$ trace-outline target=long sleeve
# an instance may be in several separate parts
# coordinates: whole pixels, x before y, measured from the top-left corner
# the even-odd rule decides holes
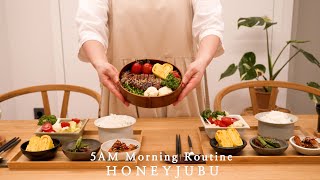
[[[224,53],[223,42],[223,38],[224,24],[222,18],[222,7],[220,1],[221,0],[192,0],[193,7],[194,13],[192,28],[193,35],[197,42],[198,44],[205,37],[209,35],[215,35],[219,37],[220,39],[221,44],[219,46],[215,55],[215,57],[222,55]]]
[[[86,41],[90,40],[94,40],[98,41],[103,45],[107,51],[108,45],[108,37],[109,31],[107,26],[108,18],[109,5],[108,0],[79,0],[78,10],[76,17],[76,21],[78,29],[79,39],[79,53],[78,55],[80,60],[85,61],[89,61],[85,53],[82,48],[82,46]]]

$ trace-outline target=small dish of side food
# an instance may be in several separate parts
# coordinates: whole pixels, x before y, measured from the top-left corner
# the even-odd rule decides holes
[[[42,135],[44,136],[35,136],[31,137],[29,141],[24,142],[20,147],[21,151],[25,156],[31,160],[41,161],[44,160],[49,160],[55,157],[57,151],[61,144],[59,140],[53,138],[53,140],[50,136],[46,135]]]
[[[313,156],[316,155],[320,155],[320,138],[308,137],[296,136],[292,136],[289,140],[290,143],[297,152],[302,154],[307,155]]]
[[[63,143],[70,140],[77,139],[83,134],[84,128],[86,125],[88,121],[88,119],[68,118],[57,118],[53,115],[44,115],[39,119],[38,124],[39,126],[35,133],[37,135],[48,135],[54,138],[58,139]]]
[[[263,155],[279,155],[285,152],[288,147],[288,143],[286,141],[279,139],[272,138],[266,137],[258,136],[251,139],[250,140],[250,144],[251,146],[258,154]]]
[[[218,130],[215,135],[215,138],[213,138],[210,140],[210,144],[214,150],[220,154],[227,155],[235,155],[237,154],[244,149],[247,144],[247,142],[243,139],[240,136],[239,132],[234,128],[229,128],[226,130]]]
[[[182,90],[181,83],[182,79],[182,75],[179,69],[170,63],[158,60],[138,60],[128,64],[121,70],[119,75],[120,83],[120,91],[126,100],[132,104],[142,107],[147,108],[154,108],[163,107],[171,104],[176,101],[178,97]]]
[[[107,141],[101,145],[101,149],[107,160],[111,155],[112,157],[116,156],[118,161],[120,161],[129,160],[126,158],[130,157],[135,156],[139,154],[141,144],[137,140],[131,139],[115,139]]]
[[[203,125],[205,129],[206,134],[208,135],[210,139],[214,138],[217,131],[220,130],[225,130],[229,128],[235,128],[241,134],[239,135],[243,135],[245,130],[250,128],[250,127],[242,117],[243,116],[237,115],[230,115],[228,112],[224,111],[211,111],[210,109],[206,109],[208,110],[204,110],[200,115],[200,118]]]
[[[98,153],[101,145],[99,141],[94,139],[82,139],[82,136],[80,136],[79,139],[67,142],[64,145],[63,143],[62,150],[63,152],[70,160],[75,161],[88,161],[92,158],[91,153],[94,152]]]

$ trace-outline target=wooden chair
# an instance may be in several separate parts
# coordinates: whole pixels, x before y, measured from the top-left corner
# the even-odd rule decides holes
[[[214,110],[221,110],[221,104],[223,97],[230,93],[231,92],[241,89],[249,88],[249,90],[253,112],[253,114],[257,114],[258,112],[257,98],[255,93],[255,89],[253,88],[260,87],[271,87],[272,89],[269,104],[269,108],[266,110],[275,110],[276,108],[276,104],[275,106],[277,96],[278,88],[283,88],[292,89],[309,93],[319,96],[320,96],[320,90],[315,88],[313,88],[308,86],[290,82],[274,81],[252,81],[248,82],[244,82],[232,85],[221,90],[216,96],[214,100]]]
[[[70,93],[71,92],[75,92],[84,94],[89,96],[95,99],[99,105],[98,115],[100,115],[100,109],[101,95],[96,92],[90,89],[83,87],[71,85],[59,84],[51,84],[49,85],[44,85],[28,87],[20,89],[5,93],[0,95],[0,102],[2,102],[11,98],[27,94],[32,93],[40,92],[41,93],[44,109],[44,114],[46,115],[50,115],[51,113],[49,102],[48,93],[46,92],[51,91],[64,91],[64,93],[61,111],[60,118],[65,118],[67,114],[69,101]]]

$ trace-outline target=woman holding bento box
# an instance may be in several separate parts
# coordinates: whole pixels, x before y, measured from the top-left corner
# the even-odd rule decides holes
[[[205,107],[206,100],[208,100],[208,91],[204,88],[206,82],[202,80],[206,69],[214,57],[220,56],[224,51],[222,44],[222,34],[224,27],[221,16],[222,7],[219,0],[106,0],[79,0],[79,7],[76,20],[78,25],[80,40],[80,45],[79,56],[81,60],[90,62],[95,68],[103,85],[101,111],[102,116],[112,113],[117,114],[124,114],[136,117],[165,117],[188,116],[198,116]],[[119,70],[127,64],[138,59],[157,59],[165,61],[177,67],[181,70],[183,75],[182,82],[183,89],[177,101],[172,105],[166,107],[149,109],[129,105],[117,88],[119,81]]]

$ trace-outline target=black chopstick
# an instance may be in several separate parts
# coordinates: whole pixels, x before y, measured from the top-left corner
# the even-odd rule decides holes
[[[181,144],[180,133],[178,136],[178,154],[180,160],[181,157]]]
[[[178,141],[178,135],[176,133],[176,152],[177,156],[179,152]]]
[[[10,149],[19,143],[21,140],[19,137],[18,139],[15,139],[17,140],[13,142],[0,152],[1,153],[6,151]]]
[[[15,137],[14,138],[7,142],[7,143],[0,147],[0,152],[4,150],[2,149],[4,149],[8,146],[13,142],[17,140],[19,138]]]

